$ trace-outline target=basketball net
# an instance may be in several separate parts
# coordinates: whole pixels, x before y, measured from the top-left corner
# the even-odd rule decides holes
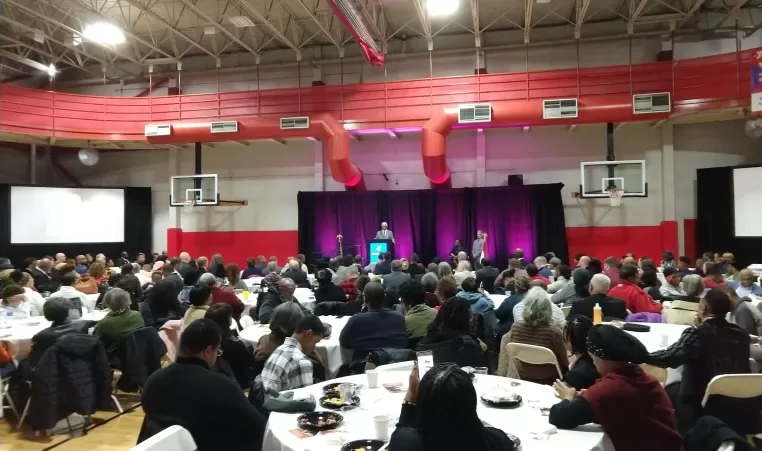
[[[183,202],[183,209],[185,213],[192,213],[193,209],[195,205],[195,200],[187,200]]]
[[[621,207],[621,201],[624,190],[617,188],[612,188],[607,190],[610,200],[610,205],[613,207]]]

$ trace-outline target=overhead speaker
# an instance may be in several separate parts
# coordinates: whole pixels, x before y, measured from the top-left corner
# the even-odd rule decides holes
[[[99,152],[95,149],[80,149],[78,153],[78,157],[81,163],[86,166],[92,166],[96,165],[99,161]]]

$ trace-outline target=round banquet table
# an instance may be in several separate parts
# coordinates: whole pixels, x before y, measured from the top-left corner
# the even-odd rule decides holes
[[[310,310],[314,310],[315,302],[314,292],[312,290],[305,288],[295,288],[294,297],[298,300],[301,305]],[[244,303],[244,310],[243,315],[249,315],[249,310],[257,305],[258,293],[253,292],[249,292],[248,299],[245,300],[242,293],[237,293],[237,297]]]
[[[41,316],[40,316],[5,324],[5,327],[0,328],[0,341],[10,342],[16,350],[14,358],[20,361],[27,357],[31,349],[31,341],[33,336],[37,333],[49,327],[52,323]],[[105,317],[108,311],[96,311],[83,315],[82,320],[99,321]]]
[[[635,323],[647,325],[651,328],[649,332],[640,332],[626,331],[640,340],[650,353],[662,350],[678,341],[684,330],[691,326],[673,324],[659,323]],[[661,335],[667,335],[667,346],[661,346]]]
[[[317,344],[315,349],[318,354],[323,360],[326,366],[327,377],[332,378],[336,376],[342,364],[351,362],[353,350],[349,349],[342,349],[339,343],[339,337],[343,328],[350,317],[321,316],[320,319],[323,323],[330,324],[332,328],[331,336],[322,340]],[[269,324],[256,324],[239,332],[239,337],[256,349],[261,337],[270,333]]]
[[[389,432],[390,437],[398,419],[408,382],[409,371],[388,371],[379,373],[379,388],[368,389],[366,375],[358,375],[332,380],[327,383],[342,381],[358,383],[364,386],[360,392],[360,407],[350,412],[340,412],[344,418],[344,423],[332,433],[321,434],[306,438],[300,438],[291,431],[297,430],[297,414],[271,412],[265,434],[263,449],[274,451],[338,451],[343,443],[354,440],[375,438],[373,415],[385,414],[391,416]],[[550,427],[547,416],[542,415],[540,408],[548,408],[557,402],[552,387],[495,376],[477,376],[475,383],[477,396],[503,387],[508,388],[513,380],[521,385],[511,388],[522,396],[523,404],[515,409],[499,409],[486,406],[483,402],[477,400],[477,411],[481,421],[520,438],[522,451],[555,451],[563,449],[570,451],[613,451],[613,447],[599,426],[590,424],[571,430],[559,430],[553,435],[537,434]],[[321,395],[324,383],[293,391],[296,399],[314,395],[317,402]],[[403,391],[396,393],[390,392],[381,385],[385,383],[403,383]],[[317,404],[317,410],[327,410]]]

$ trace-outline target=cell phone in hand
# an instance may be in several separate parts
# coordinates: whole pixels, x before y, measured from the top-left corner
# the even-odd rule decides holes
[[[419,374],[419,378],[423,378],[427,371],[431,369],[434,366],[433,355],[432,351],[422,351],[416,353],[417,357],[418,368]]]

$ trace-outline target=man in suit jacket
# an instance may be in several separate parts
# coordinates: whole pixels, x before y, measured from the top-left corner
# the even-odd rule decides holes
[[[175,294],[178,295],[183,290],[184,286],[183,278],[175,268],[174,264],[171,262],[169,262],[164,265],[162,269],[164,276],[164,280],[170,281],[174,286],[175,290]]]
[[[385,275],[391,273],[391,252],[387,252],[379,256],[379,260],[376,264],[373,270],[373,274],[378,275]]]
[[[375,239],[388,239],[393,241],[394,243],[394,235],[392,231],[388,229],[388,225],[386,222],[382,222],[384,223],[381,223],[381,230],[377,231],[377,235],[376,233]]]
[[[46,292],[53,292],[57,290],[57,288],[54,283],[50,274],[50,270],[52,266],[52,261],[48,258],[44,258],[39,260],[36,266],[32,271],[32,275],[35,287],[39,293]]]
[[[287,270],[281,274],[281,277],[292,279],[296,286],[302,288],[309,288],[310,286],[307,275],[301,270],[301,266],[299,260],[293,259],[288,262],[289,265]]]
[[[474,265],[476,269],[481,269],[481,260],[483,257],[483,251],[486,235],[483,231],[479,230],[477,233],[477,237],[474,241],[472,245],[472,251],[471,256],[474,260]]]
[[[400,286],[405,283],[411,281],[410,275],[402,271],[402,262],[399,260],[393,260],[390,265],[391,269],[390,273],[383,276],[383,287],[388,296],[392,297],[394,299],[398,298],[397,294]]]
[[[491,266],[491,260],[484,258],[481,261],[482,269],[475,271],[477,286],[481,286],[487,293],[493,293],[495,280],[500,272],[498,269]]]
[[[607,295],[611,283],[609,277],[601,273],[594,275],[590,282],[590,296],[583,298],[579,298],[571,301],[571,309],[568,316],[579,315],[584,315],[592,320],[595,306],[597,303],[601,308],[604,321],[609,321],[613,319],[625,320],[627,316],[625,301]]]

